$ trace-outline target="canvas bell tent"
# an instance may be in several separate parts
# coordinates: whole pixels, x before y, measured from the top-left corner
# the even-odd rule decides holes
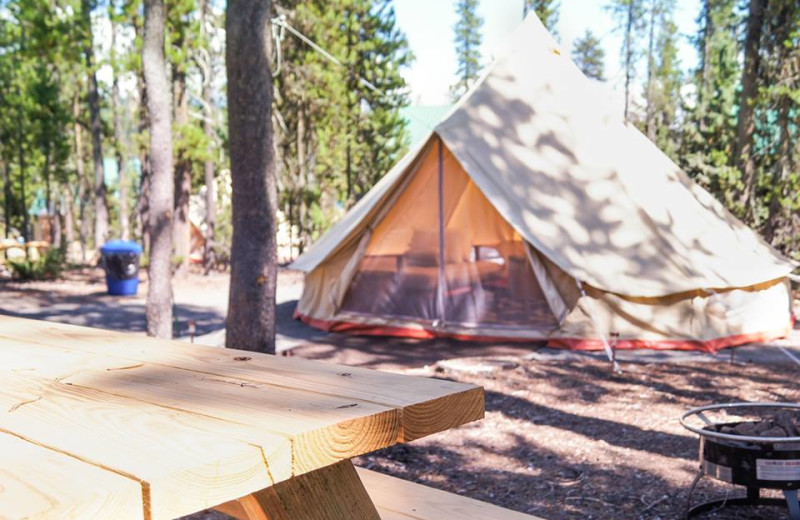
[[[422,144],[403,159],[292,267],[306,272],[305,288],[295,316],[326,330],[422,337],[506,338],[548,340],[551,345],[582,349],[602,348],[604,341],[615,337],[616,348],[717,348],[785,335],[792,323],[788,277],[794,266],[727,211],[634,127],[624,123],[597,89],[586,79],[534,16],[529,16],[510,38],[505,49],[483,77]]]

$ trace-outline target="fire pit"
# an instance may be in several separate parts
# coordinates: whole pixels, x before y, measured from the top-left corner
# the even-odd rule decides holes
[[[800,404],[747,403],[742,402],[706,406],[695,408],[684,414],[680,421],[684,427],[700,436],[700,471],[691,486],[687,506],[687,519],[714,509],[732,506],[768,505],[788,507],[791,520],[800,520],[800,505],[797,500],[800,487]],[[747,487],[746,497],[725,498],[691,506],[691,497],[701,478],[706,475],[720,481]],[[785,499],[761,497],[761,489],[783,490]],[[720,421],[711,421],[708,416],[713,413],[722,416]]]

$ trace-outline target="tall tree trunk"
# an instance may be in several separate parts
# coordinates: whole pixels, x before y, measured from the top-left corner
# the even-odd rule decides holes
[[[625,51],[625,83],[624,87],[625,91],[624,118],[627,121],[629,117],[630,91],[633,78],[633,61],[634,56],[633,43],[634,5],[635,0],[629,0],[624,41]]]
[[[208,144],[208,156],[204,162],[204,183],[206,187],[205,199],[206,211],[206,223],[205,240],[203,256],[204,272],[207,275],[216,263],[214,242],[215,238],[216,210],[215,177],[214,162],[211,158],[214,150],[213,141],[214,135],[212,101],[212,70],[213,64],[209,54],[208,61],[204,70],[202,97],[204,104],[205,119],[203,123],[203,128]],[[207,12],[209,0],[203,0],[201,7],[201,30],[205,41]]]
[[[181,259],[178,269],[178,273],[183,274],[188,266],[191,244],[191,225],[189,217],[189,211],[191,184],[191,161],[186,157],[186,153],[180,145],[175,170],[175,179],[174,198],[175,216],[173,224],[173,229],[175,256]],[[179,134],[179,139],[183,139],[183,133],[188,123],[188,98],[186,90],[186,76],[184,72],[176,71],[173,75],[173,89],[176,127]]]
[[[111,40],[112,54],[115,58],[113,64],[113,73],[112,94],[111,98],[114,133],[115,149],[115,155],[117,166],[119,190],[119,203],[120,235],[122,240],[130,240],[130,228],[128,204],[128,188],[127,173],[125,168],[126,160],[126,153],[119,111],[121,106],[119,85],[118,80],[118,69],[116,62],[116,45],[117,23],[112,21],[111,26]]]
[[[150,207],[149,196],[150,198],[150,187],[151,171],[150,156],[148,147],[144,146],[140,146],[139,151],[140,169],[139,195],[137,202],[137,214],[139,225],[139,236],[141,237],[144,251],[149,255],[150,245],[150,227],[149,223]],[[147,111],[147,94],[144,82],[144,76],[138,77],[139,89],[138,131],[140,135],[145,133],[149,127],[149,123]]]
[[[147,332],[150,336],[168,338],[172,337],[172,302],[171,269],[173,207],[174,194],[170,102],[170,88],[166,74],[166,65],[164,52],[166,16],[164,0],[144,0],[144,34],[142,55],[150,128],[150,152],[152,168],[149,199],[150,207],[150,234],[149,287],[146,306]]]
[[[707,111],[708,97],[710,96],[711,74],[711,36],[713,32],[713,22],[711,0],[705,0],[703,11],[704,22],[702,39],[701,72],[701,87],[698,93],[698,111],[701,115],[699,122],[699,126],[701,133],[705,134],[707,127]]]
[[[52,216],[51,227],[52,246],[60,249],[64,247],[62,228],[61,204],[59,201],[55,206]]]
[[[144,252],[149,256],[150,246],[149,207],[150,179],[151,166],[148,147],[141,144],[137,147],[140,166],[139,191],[135,207],[137,235],[141,239]],[[138,112],[138,135],[144,135],[149,129],[149,123],[147,111],[147,94],[143,73],[137,74],[137,89],[139,96],[137,114]],[[143,38],[143,30],[141,17],[133,17],[133,30],[137,37]]]
[[[44,145],[44,154],[45,160],[43,168],[43,175],[45,182],[45,205],[47,218],[50,219],[49,236],[45,237],[42,237],[42,240],[47,240],[52,245],[56,245],[53,222],[55,215],[52,207],[51,178],[51,163],[50,142],[48,138]]]
[[[226,340],[226,347],[274,353],[275,348],[275,297],[277,273],[276,256],[276,221],[275,216],[277,201],[274,156],[272,152],[272,85],[269,56],[267,51],[271,1],[229,0],[227,5],[226,28],[226,60],[228,91],[230,157],[232,176],[232,210],[233,234],[231,256],[231,275]]]
[[[305,111],[301,103],[298,113],[297,135],[298,175],[298,193],[300,197],[299,203],[298,226],[298,254],[302,254],[307,229],[306,220],[308,212],[306,199],[307,189],[307,167],[306,162],[307,160],[305,148],[305,136],[306,120]],[[290,244],[290,257],[294,259],[294,240]]]
[[[25,242],[29,240],[29,218],[26,193],[26,156],[23,142],[21,117],[18,110],[17,133],[17,145],[18,161],[20,173],[20,192],[23,215],[23,225],[22,236]]]
[[[5,156],[4,161],[4,234],[5,238],[10,238],[11,216],[10,208],[11,200],[11,189],[10,166],[10,159]]]
[[[646,129],[648,137],[652,142],[656,142],[656,120],[655,91],[655,54],[654,56],[656,18],[659,0],[651,0],[652,4],[651,6],[648,49],[648,64],[646,94]]]
[[[75,223],[73,207],[74,203],[72,190],[69,184],[63,185],[64,215],[64,222],[63,231],[64,241],[67,246],[75,241]]]
[[[737,156],[738,166],[742,172],[744,180],[744,188],[741,197],[741,202],[745,209],[749,211],[754,220],[757,219],[755,210],[756,166],[753,154],[753,135],[755,131],[755,100],[757,93],[757,83],[759,68],[759,48],[763,24],[764,10],[767,0],[750,0],[745,46],[744,69],[742,74],[740,99],[737,132]]]
[[[791,215],[787,218],[784,206],[784,199],[787,195],[787,182],[791,174],[795,169],[795,149],[797,140],[792,138],[792,116],[793,102],[787,92],[783,91],[778,93],[778,128],[779,132],[778,153],[778,162],[774,165],[772,189],[765,232],[766,239],[778,248],[784,245],[787,228],[791,221]],[[792,55],[798,51],[794,48],[786,45],[780,45],[777,51],[776,78],[777,82],[784,84],[791,84],[797,60],[793,60]],[[790,39],[793,26],[791,13],[794,8],[788,3],[780,4],[776,13],[778,20],[778,30],[776,41],[782,43]]]
[[[81,262],[85,262],[87,257],[87,244],[89,233],[89,220],[86,214],[86,210],[89,203],[89,194],[90,190],[84,169],[82,128],[79,122],[80,112],[80,106],[77,94],[73,101],[73,116],[75,121],[74,128],[75,150],[75,162],[79,185],[79,237],[81,248]]]
[[[90,0],[82,0],[83,16],[88,32],[87,44],[84,50],[85,60],[88,73],[88,100],[90,115],[90,130],[92,137],[92,144],[94,171],[94,227],[95,249],[100,248],[108,238],[109,219],[107,206],[102,144],[103,134],[103,128],[101,118],[97,77],[94,62],[90,10],[91,12]]]
[[[29,224],[29,218],[26,197],[26,157],[24,148],[23,131],[23,118],[20,106],[16,105],[16,140],[18,160],[20,175],[21,204],[23,213],[23,225],[22,236],[24,241],[28,242]],[[21,34],[20,47],[24,50],[26,36],[24,26],[21,29]],[[17,98],[21,100],[21,94],[19,84],[15,84],[15,91]],[[17,53],[13,53],[13,64],[16,69],[18,66]],[[26,252],[29,248],[25,248]]]

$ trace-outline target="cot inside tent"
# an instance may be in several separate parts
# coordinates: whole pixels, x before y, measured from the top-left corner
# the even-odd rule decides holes
[[[405,187],[374,228],[342,303],[341,312],[353,316],[415,321],[429,324],[446,323],[457,327],[488,329],[514,329],[541,336],[558,325],[531,267],[526,244],[490,203],[439,139],[434,138]]]

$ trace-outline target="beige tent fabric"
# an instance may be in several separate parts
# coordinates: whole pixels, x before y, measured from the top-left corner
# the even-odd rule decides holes
[[[400,319],[453,324],[476,328],[513,328],[531,330],[556,329],[557,323],[542,293],[541,283],[534,274],[526,253],[526,243],[494,208],[452,155],[437,138],[435,146],[424,155],[400,194],[392,202],[384,217],[368,224],[372,232],[346,296],[337,311],[342,314]],[[442,158],[442,236],[439,225],[439,154]],[[440,238],[444,247],[440,255]]]
[[[790,326],[790,289],[787,279],[782,279],[743,289],[734,289],[708,295],[700,293],[689,293],[672,297],[633,300],[591,288],[587,288],[587,297],[581,298],[562,324],[561,329],[554,337],[565,338],[564,346],[573,346],[583,338],[610,339],[611,333],[617,333],[621,342],[634,341],[637,347],[670,348],[676,345],[680,348],[686,348],[685,342],[713,342],[722,338],[728,340],[742,338],[725,344],[742,344],[762,336],[775,337],[784,335]]]
[[[560,49],[535,16],[529,16],[510,39],[507,53],[495,62],[481,84],[475,87],[435,130],[483,193],[514,229],[540,252],[572,276],[603,290],[630,296],[661,296],[699,289],[745,287],[788,275],[794,266],[729,213],[714,198],[686,177],[684,173],[638,130],[623,123],[605,100]],[[428,154],[418,149],[406,156],[384,179],[305,255],[299,258],[291,267],[311,271],[363,226],[374,209],[382,204],[414,162]]]
[[[568,273],[601,289],[627,295],[659,296],[700,288],[743,287],[787,275],[794,267],[743,224],[727,213],[713,198],[686,177],[673,162],[636,129],[623,123],[567,56],[563,54],[535,17],[529,17],[513,37],[508,54],[496,61],[484,81],[436,130],[482,191],[523,237]]]
[[[312,271],[330,256],[338,251],[354,237],[358,234],[398,187],[419,160],[431,146],[432,140],[430,136],[416,148],[410,151],[366,194],[326,233],[306,252],[298,258],[291,264],[290,268],[306,272]]]
[[[695,183],[637,129],[622,122],[607,102],[562,52],[535,16],[529,16],[489,71],[440,124],[426,142],[403,158],[351,211],[291,267],[308,272],[297,313],[330,326],[373,327],[382,333],[399,328],[409,335],[442,334],[548,340],[575,348],[596,348],[614,332],[625,348],[714,348],[782,335],[791,321],[791,293],[786,277],[795,267]],[[444,251],[439,255],[438,149],[443,144],[444,196]],[[513,307],[529,296],[532,280],[541,303],[520,312]],[[444,318],[436,300],[446,294]],[[482,247],[496,256],[481,258]],[[375,306],[378,300],[398,305]]]

